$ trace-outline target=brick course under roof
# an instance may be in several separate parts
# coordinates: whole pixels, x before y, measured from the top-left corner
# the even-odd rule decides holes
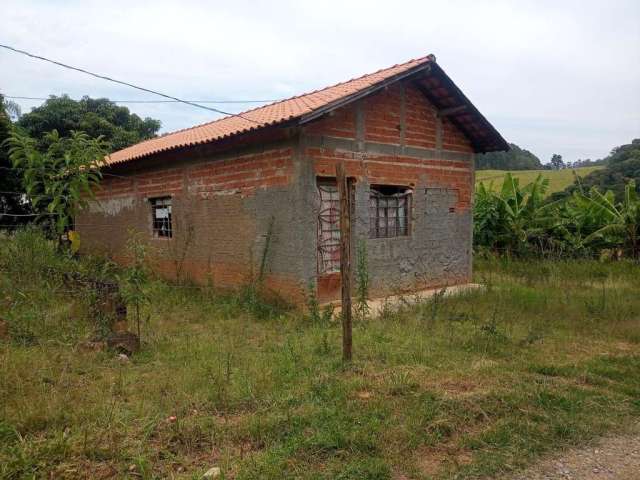
[[[106,165],[113,165],[174,149],[213,142],[244,133],[301,119],[317,112],[322,113],[325,109],[349,99],[376,86],[422,69],[430,63],[435,64],[435,57],[431,55],[400,64],[344,82],[305,94],[297,96],[189,128],[177,131],[144,141],[113,153],[106,158]]]

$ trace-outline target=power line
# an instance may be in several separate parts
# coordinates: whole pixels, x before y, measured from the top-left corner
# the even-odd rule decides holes
[[[61,67],[79,72],[98,78],[123,85],[153,94],[178,102],[217,113],[232,116],[238,117],[253,123],[259,123],[240,114],[235,114],[211,107],[204,106],[194,102],[185,100],[149,89],[103,75],[91,72],[87,70],[69,65],[61,62],[27,52],[4,44],[0,44],[0,47],[29,57],[47,62]]]
[[[0,217],[4,216],[15,217],[30,217],[47,215],[51,216],[56,215],[60,215],[60,213],[43,212],[39,213],[21,214],[12,214],[8,213],[0,212]]]
[[[266,99],[264,100],[185,100],[185,101],[202,104],[202,103],[217,104],[237,104],[260,103],[269,103],[279,101],[276,99]],[[177,103],[181,102],[177,100],[115,100],[109,99],[109,101],[116,103],[147,104]],[[12,99],[31,100],[45,101],[50,99],[50,97],[39,97],[21,96],[3,95],[4,98]]]

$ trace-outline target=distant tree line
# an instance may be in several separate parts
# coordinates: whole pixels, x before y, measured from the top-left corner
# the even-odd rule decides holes
[[[517,144],[509,143],[510,151],[502,152],[492,152],[476,155],[475,165],[477,169],[484,170],[490,169],[495,170],[532,170],[544,168],[540,160],[536,155],[525,149],[520,148]]]
[[[558,170],[568,168],[578,168],[606,164],[608,160],[607,158],[598,160],[584,159],[579,159],[573,162],[565,162],[560,154],[553,154],[548,164],[543,164],[539,158],[533,153],[514,144],[509,143],[510,150],[506,152],[492,152],[476,155],[475,164],[476,169],[481,170],[507,170],[511,171],[520,170]]]
[[[583,179],[580,184],[577,183],[567,188],[565,192],[558,194],[555,198],[563,197],[571,194],[575,191],[581,189],[589,189],[594,186],[602,190],[611,190],[618,199],[622,199],[625,189],[625,185],[631,180],[635,181],[636,185],[640,187],[640,138],[633,139],[631,143],[615,147],[608,156],[601,160],[601,164],[605,164],[605,168],[598,170],[592,172]]]

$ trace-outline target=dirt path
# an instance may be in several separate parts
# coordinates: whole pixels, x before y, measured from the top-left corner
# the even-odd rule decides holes
[[[552,457],[514,476],[511,480],[640,480],[640,432],[632,435],[605,438],[590,447],[569,450],[557,456]]]

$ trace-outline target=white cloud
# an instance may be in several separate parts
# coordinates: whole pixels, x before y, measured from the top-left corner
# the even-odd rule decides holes
[[[640,135],[640,32],[636,27],[640,9],[638,1],[510,1],[392,2],[329,0],[319,3],[293,1],[259,2],[244,0],[232,2],[181,1],[127,2],[5,0],[2,42],[107,75],[185,98],[208,99],[280,98],[321,87],[433,52],[441,65],[507,139],[533,151],[545,161],[556,151],[569,160],[603,157],[610,148]],[[41,96],[64,93],[79,97],[85,94],[119,99],[150,98],[146,94],[0,50],[0,91],[12,95]],[[186,127],[215,118],[215,114],[180,105],[129,105],[136,113],[161,119],[165,131]],[[22,102],[26,110],[38,102]],[[237,111],[247,106],[222,106]]]

